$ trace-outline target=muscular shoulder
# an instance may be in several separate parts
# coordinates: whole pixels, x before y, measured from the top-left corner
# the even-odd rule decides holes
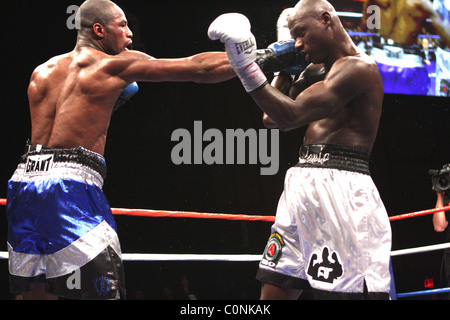
[[[354,56],[349,56],[342,58],[335,62],[327,76],[326,80],[335,81],[344,85],[353,87],[353,89],[359,88],[360,89],[380,84],[381,79],[378,68],[374,60],[370,57],[362,53]]]
[[[155,58],[144,53],[139,51],[125,51],[117,55],[109,56],[104,58],[101,65],[103,69],[109,73],[115,74],[119,74],[127,69],[135,63],[142,61],[154,60]]]
[[[69,58],[70,60],[71,55],[70,53],[66,53],[66,54],[59,55],[51,58],[45,62],[35,68],[34,73],[41,73],[46,72],[50,69],[52,69],[60,66],[66,63]]]
[[[358,53],[357,55],[349,56],[344,57],[336,61],[332,68],[332,69],[341,69],[345,70],[350,67],[353,72],[358,71],[362,73],[369,72],[373,72],[377,68],[374,59],[367,55],[363,53]]]
[[[71,54],[64,54],[62,55],[56,56],[41,64],[34,69],[31,76],[28,90],[29,94],[35,93],[44,94],[45,90],[52,78],[61,78],[65,73],[66,65]]]
[[[50,74],[66,69],[66,65],[71,62],[71,58],[69,53],[53,57],[35,68],[32,74],[31,81],[35,81],[44,80],[48,78]]]

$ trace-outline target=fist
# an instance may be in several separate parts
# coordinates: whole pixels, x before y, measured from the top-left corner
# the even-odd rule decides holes
[[[248,18],[241,14],[237,13],[228,13],[220,16],[213,21],[208,30],[208,35],[211,40],[219,40],[225,44],[225,49],[227,53],[230,63],[234,69],[241,69],[246,67],[256,60],[256,42],[255,38],[251,32],[251,26]]]
[[[123,90],[115,104],[113,109],[114,113],[116,111],[130,99],[139,91],[139,87],[137,83],[135,82],[134,82],[130,84]]]

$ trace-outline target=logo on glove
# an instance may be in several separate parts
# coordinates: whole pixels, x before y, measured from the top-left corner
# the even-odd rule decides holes
[[[256,47],[256,45],[252,38],[249,38],[249,39],[245,41],[240,43],[236,43],[236,49],[238,54],[244,53],[247,54],[251,54],[253,51],[253,47]]]

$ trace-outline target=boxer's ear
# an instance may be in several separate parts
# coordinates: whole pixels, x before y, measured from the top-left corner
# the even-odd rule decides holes
[[[328,28],[331,24],[332,19],[330,13],[328,12],[323,12],[321,16],[322,20],[322,22],[321,20],[322,24],[326,27],[324,28]]]
[[[92,28],[95,35],[100,38],[104,38],[105,30],[105,28],[99,23],[95,23]]]

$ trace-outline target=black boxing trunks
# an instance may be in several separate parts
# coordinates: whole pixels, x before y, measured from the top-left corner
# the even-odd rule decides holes
[[[284,190],[279,202],[274,225],[272,226],[271,235],[260,263],[257,275],[258,280],[278,286],[303,290],[312,289],[316,298],[335,299],[360,299],[366,290],[371,298],[389,299],[391,277],[390,272],[391,230],[387,213],[376,188],[370,176],[369,165],[369,151],[360,148],[332,145],[306,145],[301,147],[299,164],[287,171]]]
[[[10,289],[12,293],[21,293],[33,290],[37,284],[45,282],[48,293],[69,299],[120,299],[125,297],[124,277],[120,245],[113,216],[108,202],[102,191],[103,182],[106,176],[106,163],[102,156],[82,148],[68,149],[55,149],[40,147],[29,147],[28,152],[22,157],[17,169],[8,184],[8,193],[7,206]]]

